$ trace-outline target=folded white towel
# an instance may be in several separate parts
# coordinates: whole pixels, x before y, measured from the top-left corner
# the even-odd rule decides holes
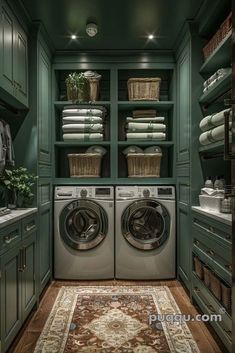
[[[102,117],[94,116],[65,116],[67,117],[63,117],[63,124],[67,124],[78,123],[76,124],[83,123],[102,123],[103,120]]]
[[[127,140],[131,140],[135,139],[142,140],[140,139],[147,140],[165,140],[166,138],[166,134],[162,132],[151,132],[141,133],[137,132],[135,133],[128,133],[126,134]]]
[[[224,124],[224,113],[230,111],[230,109],[226,109],[224,110],[219,112],[205,117],[205,118],[202,119],[199,126],[200,128],[203,132],[218,126]]]
[[[67,124],[62,126],[62,131],[66,133],[67,132],[102,132],[103,130],[103,125],[98,123],[96,124]]]
[[[69,109],[64,109],[62,113],[64,117],[65,116],[101,116],[103,115],[103,111],[102,110],[93,108],[89,109],[83,109],[67,108]]]
[[[126,120],[127,122],[144,123],[148,123],[152,122],[157,123],[161,123],[165,121],[165,117],[148,117],[144,118],[140,117],[140,118],[127,117]]]
[[[128,129],[128,132],[134,132],[134,131],[138,132],[151,131],[156,131],[163,132],[166,130],[166,126],[165,124],[155,123],[141,123],[129,122],[127,125]]]
[[[224,139],[224,125],[221,125],[217,127],[202,133],[199,137],[199,140],[202,145],[207,145]],[[232,127],[232,123],[230,123],[230,128]],[[231,132],[230,133],[231,135]]]
[[[89,141],[102,141],[103,139],[103,134],[101,133],[65,133],[67,134],[63,134],[63,138],[65,141],[68,140],[72,140]]]

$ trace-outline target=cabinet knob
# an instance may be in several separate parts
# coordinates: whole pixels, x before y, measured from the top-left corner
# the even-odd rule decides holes
[[[230,264],[225,264],[225,267],[230,271],[232,271],[232,265]]]
[[[27,226],[26,224],[25,230],[28,232],[34,229],[35,228],[35,224],[28,224]]]
[[[209,249],[207,252],[207,254],[212,255],[210,256],[214,256],[214,254],[215,254],[213,250]]]
[[[6,244],[10,244],[12,241],[18,237],[18,234],[16,235],[9,234],[9,235],[4,236],[4,241]]]

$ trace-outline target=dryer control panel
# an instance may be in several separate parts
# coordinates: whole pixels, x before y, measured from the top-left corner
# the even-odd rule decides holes
[[[175,190],[174,186],[117,186],[116,189],[116,198],[120,200],[121,199],[134,199],[145,198],[166,199],[175,199]]]
[[[57,186],[55,189],[55,200],[59,200],[59,199],[63,200],[68,199],[79,199],[83,198],[96,199],[108,199],[112,200],[114,197],[113,187],[107,186],[78,186],[80,187],[74,186]]]

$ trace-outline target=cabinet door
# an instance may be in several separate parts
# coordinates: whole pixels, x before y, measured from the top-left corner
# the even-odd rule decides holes
[[[190,108],[190,42],[185,47],[180,56],[177,63],[177,163],[184,163],[189,161],[190,155],[190,123],[191,119],[190,117],[191,113]]]
[[[28,106],[28,52],[27,37],[25,33],[18,23],[16,21],[15,25],[15,29],[14,33],[15,37],[14,52],[14,79],[16,87],[16,97],[20,102],[26,106]]]
[[[50,60],[43,47],[39,41],[38,54],[38,115],[38,123],[39,145],[39,163],[47,164],[51,164],[51,67]]]
[[[22,319],[25,320],[36,302],[36,289],[35,270],[36,260],[35,262],[36,256],[36,232],[35,232],[25,239],[22,245],[22,252],[23,266],[24,270],[22,273]]]
[[[6,91],[12,95],[14,94],[14,87],[13,66],[13,61],[14,55],[13,51],[14,45],[14,17],[11,11],[4,1],[1,6],[0,29],[0,86]]]
[[[15,250],[9,251],[3,255],[0,259],[1,269],[1,340],[3,352],[7,349],[13,340],[20,328],[21,324],[21,274],[20,270],[21,266],[21,259],[20,252],[17,246]]]

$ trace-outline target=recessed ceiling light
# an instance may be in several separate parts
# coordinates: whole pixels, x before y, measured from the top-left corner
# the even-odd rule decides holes
[[[151,35],[148,35],[148,39],[150,40],[154,39],[154,35],[153,34],[149,34]]]
[[[72,40],[74,40],[78,37],[74,34],[72,34],[71,37]]]

